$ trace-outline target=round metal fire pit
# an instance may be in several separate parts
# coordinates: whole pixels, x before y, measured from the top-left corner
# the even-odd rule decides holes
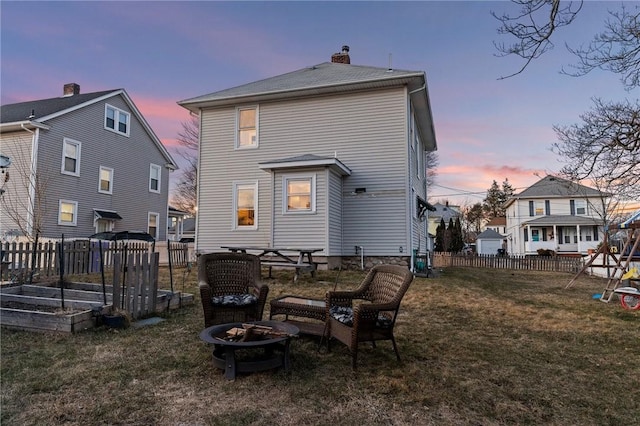
[[[275,331],[285,334],[281,336],[271,337],[265,336],[261,339],[248,341],[233,341],[225,340],[226,332],[235,327],[242,328],[242,323],[232,323],[216,325],[207,328],[200,333],[200,337],[203,341],[213,344],[213,366],[225,370],[225,378],[229,380],[235,380],[236,374],[262,371],[275,368],[283,367],[286,372],[290,369],[289,349],[291,336],[295,336],[299,333],[299,329],[293,325],[277,321],[258,321],[247,323],[271,327]]]

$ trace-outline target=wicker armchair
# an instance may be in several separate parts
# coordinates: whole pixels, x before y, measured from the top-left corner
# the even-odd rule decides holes
[[[241,253],[225,253],[212,253],[201,255],[198,260],[198,277],[200,293],[204,312],[205,327],[223,323],[253,321],[261,320],[269,289],[267,285],[260,282],[261,270],[260,260],[256,255]]]
[[[332,337],[348,346],[352,356],[352,368],[356,370],[358,343],[370,341],[375,346],[375,342],[381,340],[391,340],[398,362],[400,358],[393,332],[401,301],[413,278],[412,272],[405,267],[392,265],[378,265],[373,267],[357,289],[350,291],[339,291],[327,292],[326,299],[329,343],[329,350]]]

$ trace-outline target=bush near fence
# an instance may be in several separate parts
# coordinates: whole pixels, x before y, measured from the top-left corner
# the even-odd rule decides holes
[[[457,253],[439,252],[435,252],[433,258],[433,264],[436,268],[460,266],[465,267],[492,268],[522,270],[531,270],[574,273],[578,272],[583,266],[582,259],[578,257],[556,256],[540,256],[520,255],[516,256],[512,255],[501,256],[493,255],[466,255]]]
[[[100,266],[103,261],[105,270],[113,268],[115,253],[124,253],[125,249],[127,254],[150,253],[155,251],[155,244],[138,241],[71,240],[63,242],[63,265],[65,275],[70,274],[77,275],[100,272]],[[40,277],[56,276],[60,274],[59,242],[49,241],[36,244],[31,242],[6,242],[1,244],[2,258],[2,270],[0,276],[3,281],[11,280],[17,276],[24,277],[26,273],[33,271]],[[188,246],[184,243],[172,242],[162,249],[168,251],[173,266],[186,266],[189,259],[188,252]],[[102,246],[102,262],[101,261],[100,246]]]

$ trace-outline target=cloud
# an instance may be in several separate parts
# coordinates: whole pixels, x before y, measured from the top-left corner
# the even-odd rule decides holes
[[[134,103],[159,138],[164,141],[168,141],[172,145],[177,143],[175,139],[179,130],[181,129],[181,123],[189,119],[189,112],[177,104],[175,99],[147,97],[130,94]]]

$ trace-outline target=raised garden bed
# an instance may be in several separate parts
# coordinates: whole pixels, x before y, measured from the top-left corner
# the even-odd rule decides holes
[[[112,300],[112,286],[106,286],[107,298],[107,304],[105,304],[101,284],[70,282],[65,284],[64,296],[66,309],[62,310],[61,295],[60,289],[55,287],[55,283],[31,285],[5,286],[0,288],[0,325],[9,328],[38,331],[48,331],[75,332],[95,327],[99,324],[98,318],[102,315],[109,314],[113,311]],[[193,295],[163,290],[158,290],[155,307],[155,312],[161,312],[174,309],[193,303]]]

